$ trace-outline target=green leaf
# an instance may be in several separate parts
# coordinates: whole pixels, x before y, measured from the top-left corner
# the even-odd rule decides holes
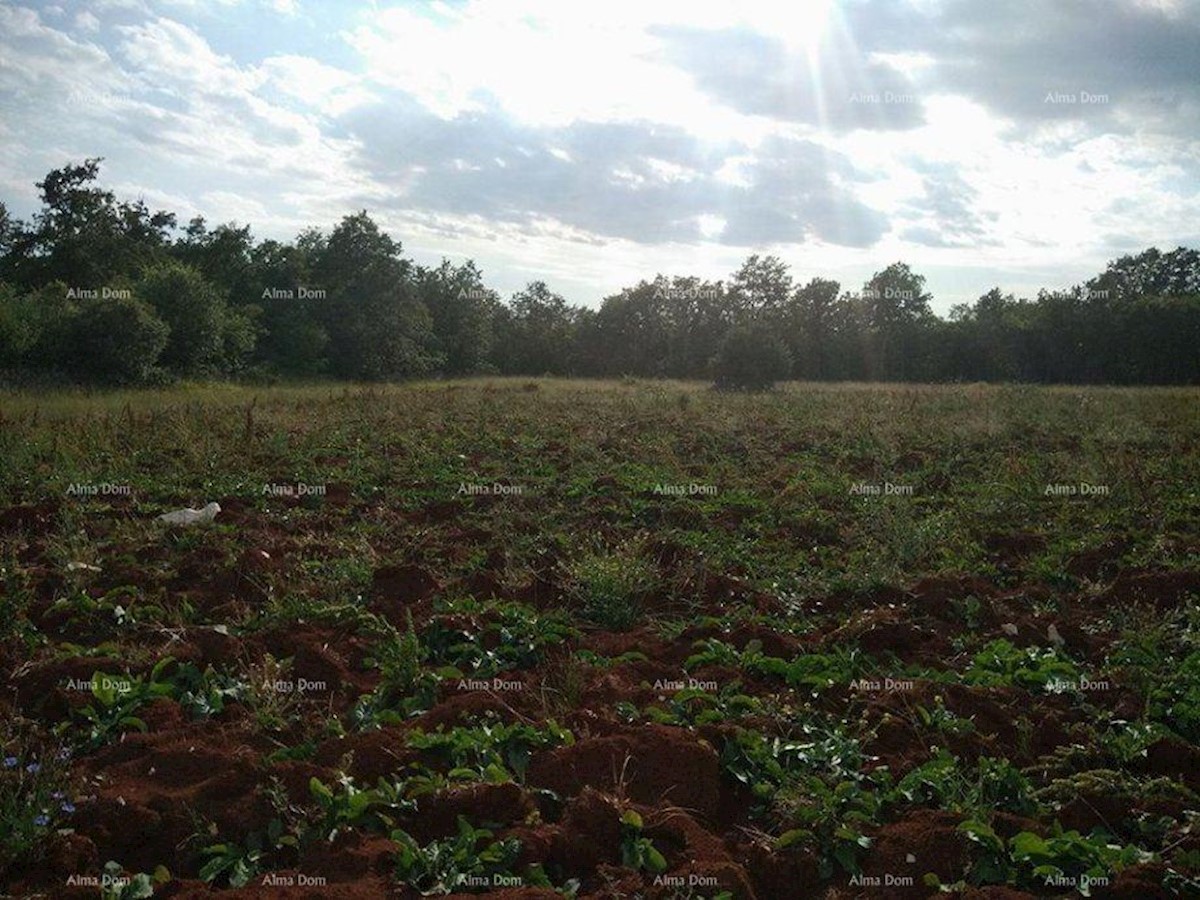
[[[116,703],[117,692],[115,684],[115,678],[110,682],[110,676],[106,673],[97,671],[92,674],[92,693],[104,708],[111,708]]]
[[[803,829],[792,829],[783,833],[775,840],[774,845],[776,849],[782,849],[804,841],[810,836],[810,832]]]
[[[333,797],[332,791],[325,785],[317,777],[313,776],[310,780],[309,784],[310,792],[317,800],[326,804],[332,801]]]
[[[648,869],[654,873],[662,873],[667,869],[668,865],[665,858],[653,845],[648,843],[644,851],[644,858]]]
[[[150,876],[143,873],[139,873],[131,879],[131,880],[121,893],[122,900],[127,897],[131,900],[145,900],[148,898],[153,897],[154,889]]]

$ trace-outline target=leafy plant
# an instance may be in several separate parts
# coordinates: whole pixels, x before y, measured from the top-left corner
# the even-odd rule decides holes
[[[229,887],[236,888],[244,887],[261,869],[260,863],[264,854],[262,848],[253,848],[231,843],[220,843],[203,848],[201,854],[208,859],[200,869],[199,876],[204,882],[213,883],[224,877]]]
[[[1005,843],[988,823],[979,818],[970,818],[958,827],[977,847],[967,878],[974,884],[1015,884],[1022,887],[1039,888],[1057,882],[1071,885],[1084,896],[1090,896],[1090,885],[1106,884],[1112,875],[1132,865],[1153,860],[1153,855],[1134,846],[1110,843],[1107,835],[1098,830],[1086,837],[1074,830],[1064,831],[1057,823],[1046,838],[1027,831],[1016,834]]]
[[[408,833],[400,829],[392,830],[391,837],[399,846],[395,861],[395,876],[401,882],[409,885],[425,896],[444,894],[489,885],[497,874],[513,877],[511,869],[520,851],[520,842],[513,838],[495,841],[490,830],[473,827],[464,816],[458,816],[458,832],[453,837],[434,841],[422,846]]]
[[[1027,647],[1021,650],[1005,639],[998,639],[991,642],[976,654],[964,675],[965,683],[986,686],[1016,685],[1028,689],[1046,689],[1059,682],[1077,682],[1080,673],[1075,664],[1052,648]]]
[[[142,705],[156,698],[172,696],[175,689],[169,681],[160,680],[160,676],[175,660],[166,656],[155,665],[146,679],[133,675],[115,676],[97,670],[91,678],[91,693],[94,701],[75,712],[88,727],[82,747],[89,750],[102,746],[121,733],[130,729],[146,731],[146,724],[134,714]]]
[[[343,774],[336,783],[336,789],[328,786],[314,776],[310,781],[310,792],[321,811],[321,819],[310,827],[320,839],[332,841],[340,831],[350,828],[362,828],[385,830],[393,828],[397,814],[416,811],[416,805],[403,794],[403,786],[392,783],[381,777],[375,788],[358,788],[349,776]]]
[[[153,874],[139,873],[131,876],[125,874],[123,868],[113,860],[105,864],[101,878],[100,893],[102,900],[146,900],[154,895],[156,887],[164,885],[171,880],[171,873],[163,866],[158,866]]]
[[[623,865],[636,870],[644,870],[657,874],[666,871],[668,864],[662,853],[655,848],[651,839],[643,835],[643,819],[635,810],[627,809],[621,814],[621,853]]]
[[[512,724],[490,723],[474,726],[459,726],[428,733],[416,728],[406,738],[409,746],[445,760],[451,768],[451,777],[458,771],[487,780],[506,780],[508,772],[514,773],[519,781],[524,779],[532,751],[574,744],[574,737],[570,731],[549,720],[541,728],[523,723]]]

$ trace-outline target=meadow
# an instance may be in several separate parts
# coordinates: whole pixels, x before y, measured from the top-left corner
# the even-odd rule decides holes
[[[382,897],[487,893],[503,897],[651,898],[1200,896],[1200,423],[1198,389],[790,383],[765,394],[720,393],[699,382],[498,378],[385,385],[191,385],[139,391],[0,392],[0,835],[0,890],[17,897]],[[222,508],[212,523],[173,528],[156,515],[213,502]]]

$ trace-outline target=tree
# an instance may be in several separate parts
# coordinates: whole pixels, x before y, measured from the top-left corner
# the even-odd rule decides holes
[[[441,362],[434,346],[431,317],[417,295],[410,278],[411,264],[400,257],[401,245],[381,231],[365,211],[344,218],[326,240],[309,239],[316,253],[313,268],[314,280],[328,289],[328,299],[320,308],[321,323],[328,334],[330,363],[333,373],[343,377],[372,380],[412,377],[434,371]]]
[[[1179,247],[1165,254],[1154,247],[1134,256],[1128,255],[1110,263],[1104,272],[1087,283],[1087,299],[1106,300],[1129,300],[1147,296],[1174,296],[1179,297],[1200,295],[1200,251]]]
[[[775,256],[750,255],[731,279],[728,301],[738,317],[769,315],[781,309],[792,295],[793,284],[788,265]]]
[[[773,329],[761,324],[740,325],[731,330],[722,343],[713,367],[714,383],[719,389],[760,391],[770,389],[779,380],[787,378],[792,364],[786,346]]]
[[[35,216],[32,226],[22,227],[10,236],[10,245],[1,274],[22,287],[36,287],[56,279],[73,288],[90,291],[112,286],[115,282],[138,276],[142,269],[165,257],[168,233],[175,225],[175,215],[165,212],[151,212],[142,200],[119,204],[111,192],[94,186],[102,159],[91,158],[78,165],[69,165],[52,171],[38,184],[43,206]]]
[[[203,217],[195,217],[190,221],[183,238],[174,243],[173,255],[179,260],[195,269],[235,307],[257,305],[261,295],[261,289],[256,283],[254,267],[255,244],[249,226],[240,226],[235,223],[226,223],[209,230]]]
[[[324,306],[327,302],[327,290],[313,280],[312,269],[318,249],[325,246],[318,233],[304,232],[292,245],[268,239],[250,250],[247,294],[255,299],[244,306],[246,310],[257,309],[262,330],[261,338],[256,345],[256,360],[270,370],[284,374],[312,376],[324,372],[328,364],[326,353],[329,343],[328,333],[321,323]]]
[[[836,345],[839,337],[836,326],[836,308],[841,285],[835,280],[813,278],[806,285],[797,288],[787,304],[784,317],[785,332],[788,337],[789,347],[796,369],[795,374],[813,378],[827,378],[831,376],[831,361],[839,351]]]
[[[437,347],[444,360],[442,369],[446,374],[458,376],[485,372],[492,368],[491,362],[499,300],[495,292],[484,287],[481,271],[470,261],[458,267],[444,259],[437,268],[418,267],[416,273],[417,296],[429,311]]]
[[[59,357],[64,368],[72,374],[85,380],[117,384],[137,383],[145,380],[153,373],[160,354],[167,345],[169,329],[144,303],[132,298],[84,299],[71,317],[66,338]]]
[[[930,306],[931,296],[924,291],[925,278],[912,272],[907,264],[897,262],[876,273],[864,285],[860,296],[859,307],[863,320],[861,338],[867,373],[871,378],[909,380],[923,371],[921,330],[932,322],[933,316]]]
[[[179,374],[194,375],[227,371],[236,367],[253,346],[254,334],[251,324],[245,316],[229,308],[220,292],[192,267],[170,261],[150,269],[136,284],[135,293],[169,328],[168,340],[161,357],[161,364]]]
[[[513,295],[505,321],[506,333],[503,342],[503,372],[532,375],[571,373],[578,315],[566,302],[562,296],[550,290],[544,282],[536,281],[528,284],[525,289]]]

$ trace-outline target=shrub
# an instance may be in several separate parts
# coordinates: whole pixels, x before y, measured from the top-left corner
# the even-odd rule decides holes
[[[169,339],[162,354],[162,364],[179,374],[201,374],[217,370],[235,369],[254,347],[256,336],[254,325],[242,311],[229,308],[222,293],[193,268],[172,262],[151,268],[136,285],[137,298],[144,300],[170,327]]]
[[[136,383],[145,381],[151,376],[168,340],[168,326],[137,299],[84,299],[70,318],[63,347],[60,352],[62,367],[79,377],[110,383]]]
[[[756,391],[769,390],[777,381],[787,378],[791,371],[792,361],[787,347],[779,336],[764,326],[741,326],[730,331],[722,342],[712,367],[717,389]]]

